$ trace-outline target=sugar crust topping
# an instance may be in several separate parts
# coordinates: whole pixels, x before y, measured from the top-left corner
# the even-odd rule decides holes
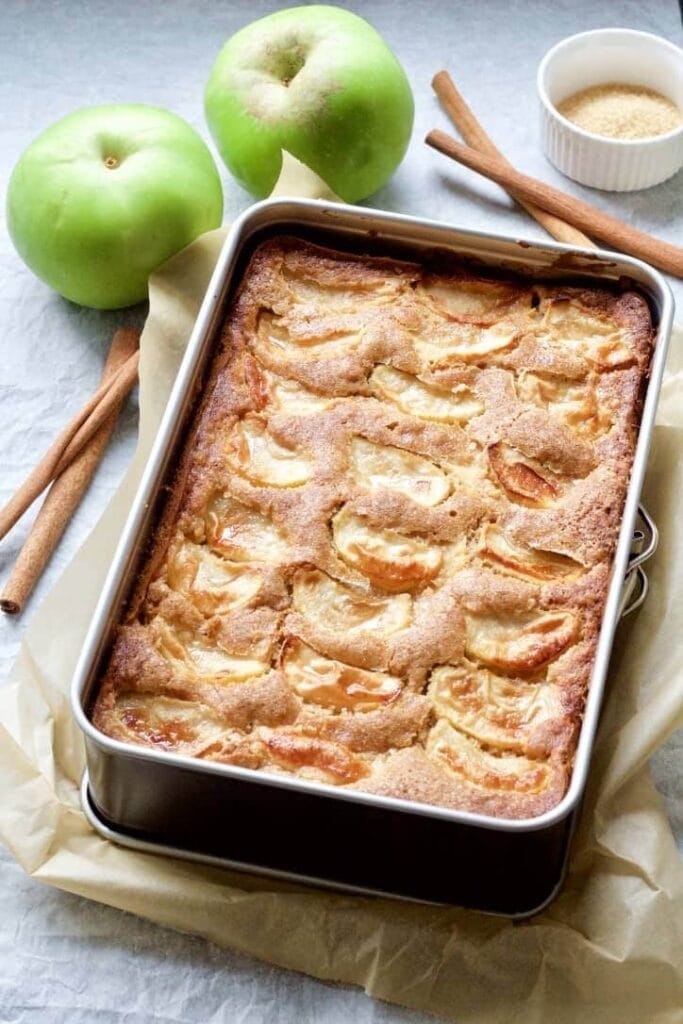
[[[256,249],[223,327],[220,350],[136,593],[117,634],[92,713],[96,726],[115,738],[201,758],[414,800],[512,818],[535,816],[559,802],[567,786],[594,655],[638,425],[639,406],[650,355],[653,328],[646,302],[635,293],[495,279],[462,266],[429,266],[327,251],[292,238],[278,238]]]

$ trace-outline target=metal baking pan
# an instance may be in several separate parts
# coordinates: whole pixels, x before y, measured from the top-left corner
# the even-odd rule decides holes
[[[310,200],[277,199],[256,204],[234,224],[218,260],[87,635],[72,687],[72,710],[85,737],[88,771],[86,806],[92,824],[115,841],[289,879],[432,902],[444,902],[509,916],[530,916],[552,899],[561,885],[578,808],[586,782],[615,629],[620,616],[643,602],[647,588],[642,564],[656,546],[656,535],[639,503],[673,316],[672,294],[659,273],[638,260],[601,250],[582,250],[555,243],[537,243],[384,212]],[[96,729],[87,717],[114,630],[133,586],[149,534],[156,520],[163,483],[179,451],[228,301],[255,246],[268,237],[285,232],[342,249],[407,256],[443,249],[485,265],[547,279],[604,284],[627,278],[649,301],[657,333],[638,440],[573,771],[566,794],[557,806],[533,819],[508,820],[349,790],[291,777],[194,759],[113,740]]]

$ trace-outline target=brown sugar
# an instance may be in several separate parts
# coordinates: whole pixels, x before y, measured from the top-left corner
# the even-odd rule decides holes
[[[674,130],[683,124],[683,113],[671,100],[654,90],[639,86],[610,82],[591,87],[574,94],[558,105],[559,112],[579,127],[594,134],[621,140],[638,139],[659,136]]]

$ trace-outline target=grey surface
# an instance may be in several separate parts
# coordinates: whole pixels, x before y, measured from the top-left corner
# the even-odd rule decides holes
[[[422,139],[429,127],[449,127],[428,86],[434,71],[447,66],[489,131],[516,165],[670,241],[681,242],[683,174],[654,189],[629,195],[599,194],[566,182],[539,152],[534,78],[539,60],[551,45],[575,31],[614,25],[653,31],[683,45],[680,17],[676,1],[566,0],[562,2],[370,0],[346,6],[370,19],[398,53],[413,84],[417,109],[413,143],[395,179],[372,201],[377,206],[540,239],[544,234],[495,187],[423,147]],[[369,1001],[360,991],[324,985],[152,925],[125,914],[38,886],[0,851],[0,886],[4,894],[0,926],[0,1022],[35,1024],[102,1022],[261,1022],[422,1022],[432,1018]],[[146,102],[174,109],[207,136],[202,116],[202,90],[209,68],[224,39],[244,23],[286,4],[163,0],[97,0],[91,3],[2,0],[0,10],[0,185],[3,197],[11,168],[22,150],[42,128],[78,107],[105,102]],[[144,308],[113,314],[81,310],[52,295],[21,263],[11,247],[4,222],[0,228],[0,415],[0,502],[10,496],[62,425],[94,389],[111,332],[123,322],[142,323]],[[122,416],[97,477],[38,588],[32,606],[45,594],[98,518],[130,459],[135,439],[136,410],[132,401]],[[679,733],[654,760],[655,775],[681,844],[683,821],[675,809],[683,806],[683,741]],[[0,678],[4,678],[15,656],[31,608],[21,619],[0,621]],[[10,566],[29,530],[29,515],[0,546],[0,577]],[[224,172],[227,221],[250,201]],[[679,306],[683,311],[683,283],[672,282]]]

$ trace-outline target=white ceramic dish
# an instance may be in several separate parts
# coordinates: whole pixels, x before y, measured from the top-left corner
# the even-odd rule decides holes
[[[607,28],[582,33],[564,39],[548,52],[538,68],[537,86],[540,99],[542,144],[547,157],[561,172],[579,183],[604,190],[631,191],[647,188],[667,180],[683,166],[683,126],[665,134],[645,139],[627,140],[610,139],[584,130],[560,114],[556,106],[580,90],[609,82],[616,82],[650,88],[669,98],[683,111],[683,51],[663,38],[643,32],[618,28]]]

